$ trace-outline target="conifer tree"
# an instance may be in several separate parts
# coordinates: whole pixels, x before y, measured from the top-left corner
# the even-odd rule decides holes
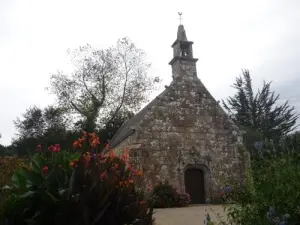
[[[255,94],[253,91],[252,82],[249,70],[244,69],[239,77],[236,78],[236,82],[232,86],[236,89],[236,93],[232,96],[227,98],[226,101],[222,100],[223,106],[227,110],[231,117],[246,133],[246,142],[251,142],[252,143],[258,140],[270,139],[274,141],[278,140],[292,131],[296,129],[296,122],[299,116],[295,111],[294,107],[289,105],[288,100],[283,104],[279,104],[278,102],[280,95],[270,90],[271,82],[266,83],[265,80],[262,87]]]

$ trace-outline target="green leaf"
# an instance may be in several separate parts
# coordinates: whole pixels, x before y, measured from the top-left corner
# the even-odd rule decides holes
[[[43,161],[40,155],[41,154],[35,154],[32,159],[33,165],[34,166],[38,168],[40,171],[42,167],[43,166],[43,162],[41,161]]]
[[[92,223],[92,225],[97,224],[99,220],[100,220],[102,216],[106,211],[110,204],[110,202],[109,202],[107,203],[106,203],[105,207],[98,213]]]
[[[22,198],[26,198],[31,196],[35,194],[37,192],[30,191],[28,191],[26,192],[19,197]]]
[[[9,190],[14,189],[10,186],[6,185],[2,187],[1,190]]]
[[[19,170],[15,172],[12,177],[13,186],[19,188],[24,188],[26,184],[26,177],[25,177],[21,174]]]
[[[21,175],[27,179],[28,180],[30,180],[31,176],[31,172],[26,168],[21,168],[19,171],[20,175]]]
[[[64,194],[67,190],[68,189],[66,189],[61,189],[63,190],[59,190],[59,193],[62,197]]]
[[[51,192],[46,191],[46,194],[51,198],[53,202],[57,202],[60,200],[58,199],[50,193]]]

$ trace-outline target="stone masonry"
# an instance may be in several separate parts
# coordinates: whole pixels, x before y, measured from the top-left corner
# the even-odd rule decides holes
[[[186,191],[185,180],[185,171],[190,168],[200,169],[203,173],[205,199],[213,199],[220,191],[221,186],[226,184],[224,180],[229,181],[242,182],[245,177],[245,169],[249,160],[247,154],[243,151],[241,134],[236,126],[211,95],[197,76],[196,65],[197,59],[193,58],[192,46],[193,42],[187,41],[184,28],[181,24],[178,29],[177,38],[173,45],[174,57],[171,62],[173,80],[168,87],[148,105],[123,125],[111,141],[112,148],[118,151],[128,146],[131,161],[141,168],[152,186],[161,181],[166,180],[182,192]]]

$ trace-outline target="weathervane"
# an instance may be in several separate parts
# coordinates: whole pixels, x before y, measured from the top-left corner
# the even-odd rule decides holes
[[[182,18],[182,12],[178,12],[180,23],[181,26]]]

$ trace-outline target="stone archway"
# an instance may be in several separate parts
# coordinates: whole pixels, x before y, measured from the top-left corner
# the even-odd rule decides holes
[[[191,195],[191,204],[202,204],[206,203],[206,199],[209,198],[210,194],[209,185],[210,181],[209,177],[210,177],[209,169],[204,165],[187,165],[184,171],[184,182],[185,192]]]

